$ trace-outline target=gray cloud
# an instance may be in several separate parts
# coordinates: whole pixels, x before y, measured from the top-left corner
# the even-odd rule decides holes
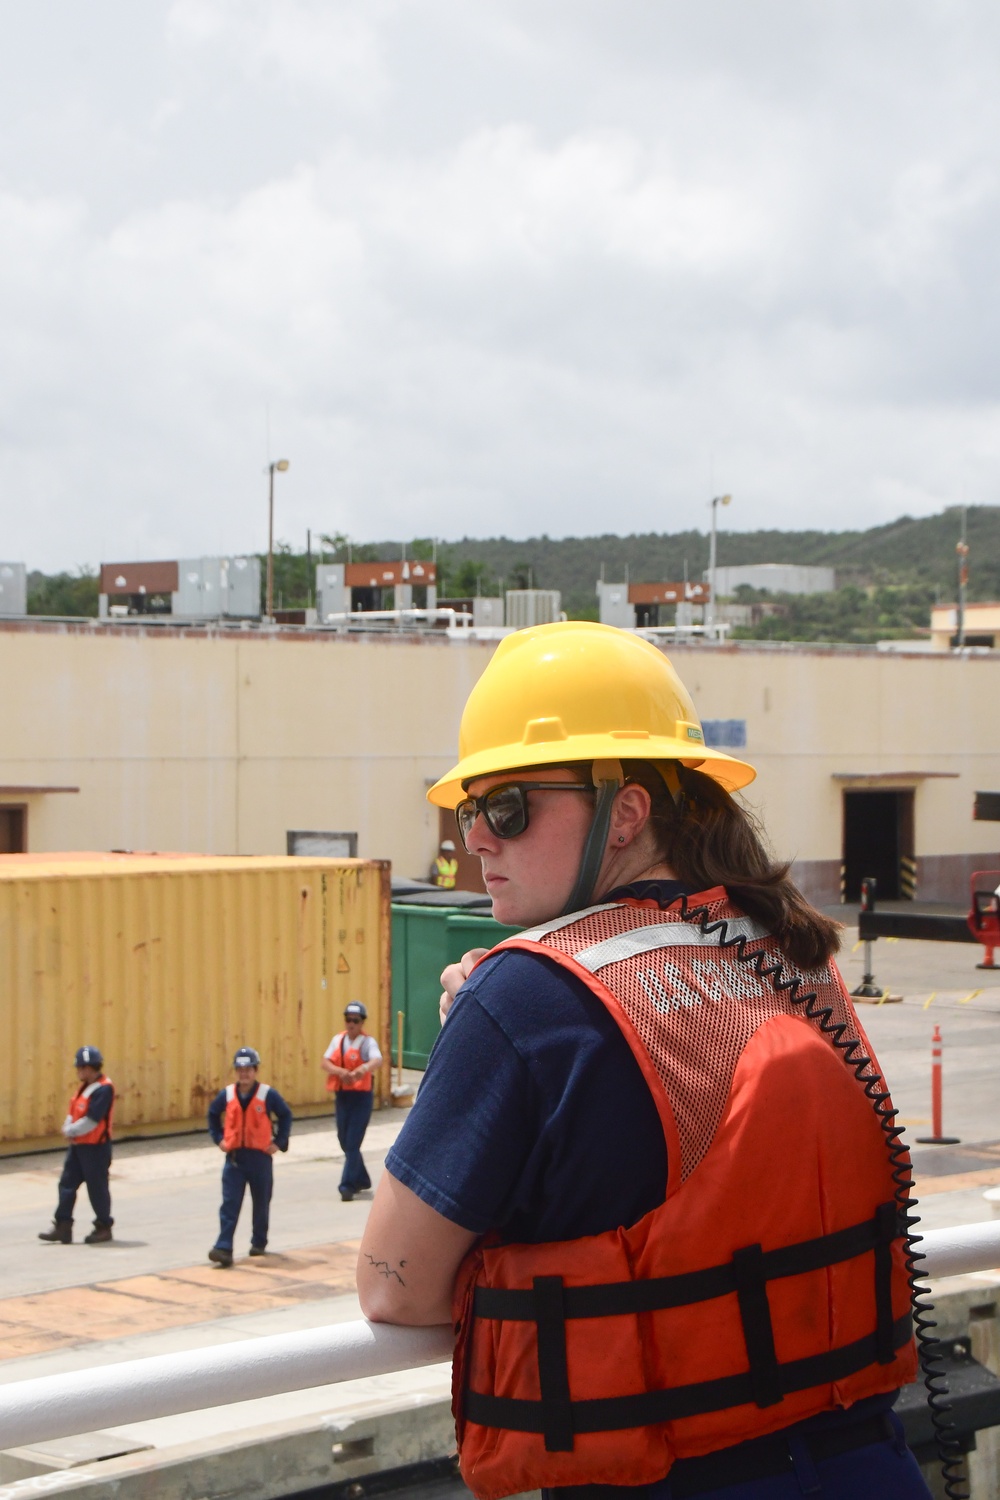
[[[996,235],[999,15],[985,3],[838,4],[577,0],[355,0],[91,0],[49,0],[37,7],[0,0],[6,46],[0,59],[0,553],[49,567],[119,555],[175,555],[263,545],[266,405],[273,451],[293,460],[279,490],[279,533],[302,542],[306,526],[369,535],[566,533],[705,525],[712,488],[734,492],[733,527],[864,525],[962,500],[994,501],[998,488]]]

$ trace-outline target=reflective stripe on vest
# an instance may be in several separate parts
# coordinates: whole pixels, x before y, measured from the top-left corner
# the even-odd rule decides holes
[[[466,1257],[456,1287],[456,1411],[463,1478],[485,1500],[544,1486],[656,1483],[677,1459],[713,1452],[909,1382],[915,1370],[904,1250],[888,1150],[870,1098],[828,1035],[794,1003],[796,989],[817,993],[817,1010],[859,1043],[858,1057],[872,1056],[836,968],[799,975],[769,936],[716,890],[689,899],[687,912],[631,902],[608,905],[553,922],[500,944],[553,958],[588,985],[618,1023],[642,1071],[663,1123],[668,1165],[667,1200],[632,1227],[558,1244],[502,1245],[486,1240]]]
[[[335,1055],[331,1058],[335,1065],[353,1071],[363,1065],[361,1043],[367,1034],[363,1032],[359,1033],[353,1045],[348,1046],[348,1038],[345,1031],[335,1037],[332,1046],[334,1053],[339,1049],[339,1057]],[[335,1091],[345,1090],[350,1092],[371,1091],[373,1087],[372,1073],[368,1072],[353,1080],[343,1080],[328,1074],[328,1090]]]
[[[455,888],[458,866],[458,859],[449,859],[439,855],[435,861],[435,883],[442,888]]]
[[[112,1090],[112,1103],[107,1115],[88,1132],[71,1139],[70,1145],[85,1145],[96,1144],[112,1139],[114,1104],[115,1100],[114,1085],[109,1077],[102,1075],[99,1079],[81,1088],[70,1100],[68,1113],[73,1121],[83,1118],[87,1113],[87,1108],[90,1098],[97,1089],[103,1086],[110,1086]]]
[[[239,1149],[251,1149],[267,1151],[273,1140],[272,1125],[266,1102],[269,1091],[269,1084],[259,1083],[253,1096],[244,1108],[239,1099],[236,1084],[227,1085],[222,1145],[227,1153]]]

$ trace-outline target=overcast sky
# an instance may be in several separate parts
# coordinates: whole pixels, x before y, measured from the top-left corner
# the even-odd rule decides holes
[[[0,0],[0,557],[42,567],[259,549],[266,545],[267,452],[292,466],[276,479],[277,535],[304,547],[306,528],[369,537],[568,534],[707,526],[709,497],[731,490],[728,527],[861,527],[954,504],[1000,502],[998,231],[1000,9],[993,0],[183,0]]]

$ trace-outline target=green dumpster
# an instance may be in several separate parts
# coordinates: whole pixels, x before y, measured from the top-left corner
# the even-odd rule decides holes
[[[398,1011],[404,1012],[403,1066],[423,1070],[440,1027],[438,1008],[441,991],[440,975],[445,966],[460,959],[463,953],[475,947],[490,948],[521,929],[502,925],[486,913],[440,906],[392,904],[392,967],[393,1057],[395,1062]]]

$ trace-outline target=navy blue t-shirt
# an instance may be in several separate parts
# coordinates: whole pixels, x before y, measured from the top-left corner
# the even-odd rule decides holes
[[[482,962],[460,991],[432,1050],[416,1101],[385,1163],[389,1171],[441,1215],[478,1234],[494,1228],[512,1242],[541,1243],[581,1237],[633,1224],[665,1199],[667,1171],[665,1140],[658,1113],[637,1061],[614,1019],[588,986],[553,959],[510,949]],[[626,891],[667,905],[686,889],[675,882],[647,882]]]
[[[107,1117],[114,1099],[114,1087],[110,1084],[100,1084],[87,1099],[86,1117],[98,1124]],[[77,1098],[86,1086],[82,1085],[78,1093]]]

